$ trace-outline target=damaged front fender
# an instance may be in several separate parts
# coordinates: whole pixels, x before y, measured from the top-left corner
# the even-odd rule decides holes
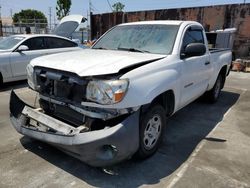
[[[18,98],[19,97],[12,90],[10,100],[10,119],[13,126],[19,133],[50,144],[57,147],[67,153],[75,157],[92,166],[108,166],[114,164],[131,157],[139,148],[139,110],[130,115],[114,126],[100,130],[90,131],[83,125],[78,127],[74,127],[64,122],[43,113],[41,109],[36,109],[26,104]]]

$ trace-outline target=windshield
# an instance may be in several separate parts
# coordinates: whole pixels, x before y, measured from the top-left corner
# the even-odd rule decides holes
[[[111,30],[100,39],[92,48],[95,49],[123,50],[135,52],[143,52],[159,54],[171,54],[172,50],[178,30],[179,26],[175,25],[157,25],[130,25],[118,26]]]
[[[5,50],[10,49],[14,47],[16,45],[25,38],[23,37],[15,36],[11,36],[6,38],[5,38],[1,40],[0,41],[0,50]]]

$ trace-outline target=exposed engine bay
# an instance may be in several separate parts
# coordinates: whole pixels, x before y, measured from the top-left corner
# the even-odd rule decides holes
[[[39,111],[42,111],[46,114],[64,122],[69,124],[74,127],[81,127],[81,131],[87,131],[98,130],[110,127],[120,122],[130,114],[138,110],[138,108],[120,109],[110,109],[100,108],[83,105],[81,103],[89,100],[86,97],[86,88],[88,84],[92,78],[87,78],[83,79],[78,76],[68,72],[61,72],[49,69],[36,67],[34,70],[34,78],[36,82],[36,90],[39,94],[39,101],[40,107]]]

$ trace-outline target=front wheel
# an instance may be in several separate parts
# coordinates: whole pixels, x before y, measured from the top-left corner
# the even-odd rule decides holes
[[[221,92],[222,85],[223,83],[223,79],[221,74],[219,74],[213,88],[209,91],[205,93],[205,95],[208,101],[212,103],[215,103],[218,99]]]
[[[156,152],[159,147],[163,135],[164,129],[166,125],[166,114],[164,108],[160,105],[156,104],[149,108],[149,110],[145,113],[141,114],[140,120],[140,124],[139,139],[140,145],[138,150],[136,154],[137,157],[142,158],[146,158],[150,156]]]

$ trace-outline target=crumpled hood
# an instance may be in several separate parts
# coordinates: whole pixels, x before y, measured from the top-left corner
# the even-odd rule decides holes
[[[145,53],[129,52],[125,51],[105,50],[89,49],[85,49],[85,50],[70,52],[55,54],[47,56],[43,56],[35,59],[31,61],[31,65],[35,67],[35,66],[39,66],[48,68],[70,72],[75,73],[80,76],[84,76],[103,75],[107,74],[118,73],[121,69],[140,63],[156,60],[160,58],[166,57],[166,55],[162,55]]]

